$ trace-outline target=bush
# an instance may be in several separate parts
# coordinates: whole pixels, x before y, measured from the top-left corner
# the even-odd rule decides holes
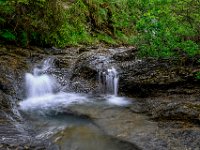
[[[180,47],[187,55],[191,57],[196,55],[200,54],[200,49],[198,44],[193,41],[189,40],[187,41],[185,41],[180,43]]]
[[[139,0],[136,1],[130,0],[76,0],[72,1],[64,0],[0,0],[0,40],[6,43],[12,43],[23,46],[27,46],[31,45],[63,47],[84,44],[92,44],[105,43],[111,45],[119,45],[123,44],[128,45],[136,45],[139,50],[139,55],[143,57],[177,57],[183,54],[183,53],[191,57],[199,54],[200,32],[200,3],[196,0],[147,0],[149,1]]]
[[[0,34],[0,38],[5,41],[7,41],[14,42],[23,46],[28,46],[29,44],[42,45],[48,44],[48,34],[55,31],[63,22],[62,21],[62,13],[60,8],[62,8],[58,0],[38,0],[34,1],[30,0],[0,0],[0,28],[1,26]]]
[[[199,47],[197,43],[198,41],[194,41],[190,40],[191,37],[195,37],[198,33],[198,26],[193,24],[191,26],[188,21],[190,20],[186,21],[187,17],[194,15],[194,12],[189,12],[186,16],[186,12],[182,12],[181,7],[187,10],[192,6],[186,5],[186,1],[160,1],[156,0],[152,0],[147,9],[141,16],[136,25],[137,29],[139,33],[135,42],[135,44],[140,48],[139,54],[140,56],[155,57],[178,57],[179,53],[176,52],[176,49],[180,49],[184,52],[189,56],[194,56],[199,53]],[[175,5],[179,7],[174,8]],[[199,11],[197,14],[199,15]]]

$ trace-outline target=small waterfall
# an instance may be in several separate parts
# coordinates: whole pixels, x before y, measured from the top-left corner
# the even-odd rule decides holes
[[[106,77],[106,89],[108,93],[112,93],[113,94],[116,96],[118,95],[118,80],[119,82],[118,74],[115,68],[113,66],[111,69],[107,69],[107,73],[105,79]]]
[[[53,93],[55,83],[56,83],[54,79],[50,76],[45,74],[41,75],[33,75],[29,73],[26,73],[25,77],[26,81],[27,96],[28,98],[33,97],[38,97],[46,94],[50,94]]]
[[[34,74],[28,73],[25,74],[25,79],[27,92],[27,96],[28,98],[33,97],[38,97],[46,94],[50,94],[53,93],[56,83],[55,79],[51,76],[45,73],[51,66],[52,59],[50,58],[46,60],[45,60],[41,68],[38,67],[34,68],[33,73]]]
[[[104,86],[99,88],[104,91],[102,92],[109,94],[113,94],[111,95],[117,96],[118,94],[118,86],[119,78],[117,70],[113,67],[112,67],[108,69],[107,70],[102,72],[101,70],[99,73],[99,78],[98,76],[99,84],[102,85]]]
[[[127,100],[127,99],[123,97],[119,97],[118,95],[118,91],[119,77],[117,70],[113,67],[112,67],[108,69],[107,70],[102,72],[101,70],[99,73],[99,81],[100,85],[104,85],[99,87],[104,91],[102,92],[109,94],[106,97],[108,103],[112,105],[125,106],[131,103]]]
[[[61,91],[55,91],[58,89],[58,85],[56,79],[52,76],[49,74],[47,74],[52,65],[53,60],[49,58],[50,59],[45,60],[42,66],[34,68],[33,73],[26,73],[25,76],[26,87],[27,95],[27,99],[24,100],[19,103],[21,111],[22,110],[27,110],[32,111],[30,110],[38,109],[43,112],[44,111],[49,112],[46,110],[54,110],[59,111],[61,107],[62,108],[74,103],[82,103],[86,101],[85,97],[79,94],[70,93],[66,93]]]
[[[57,80],[50,74],[48,73],[51,72],[52,74],[52,70],[50,71],[52,65],[51,65],[53,61],[52,59],[46,59],[48,60],[44,61],[42,66],[36,67],[33,71],[33,73],[26,73],[25,76],[26,83],[27,99],[23,100],[19,104],[21,110],[32,111],[40,113],[45,114],[51,111],[55,111],[56,112],[61,111],[67,107],[68,106],[74,104],[81,104],[86,102],[90,102],[86,95],[74,93],[67,93],[62,91],[58,91],[58,89],[62,89],[58,83],[57,85]],[[100,89],[105,89],[105,93],[107,93],[106,97],[106,101],[110,103],[111,104],[123,106],[123,105],[127,105],[127,101],[125,101],[123,97],[118,97],[118,84],[119,78],[117,70],[113,67],[112,67],[101,73],[99,75],[99,82],[104,86]]]
[[[48,70],[49,69],[51,68],[54,60],[53,58],[49,58],[47,59],[43,62],[42,66],[34,68],[33,70],[33,74],[34,76],[38,76],[42,74],[45,74]]]

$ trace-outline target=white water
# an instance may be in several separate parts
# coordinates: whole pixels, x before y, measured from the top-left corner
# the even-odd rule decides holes
[[[26,73],[25,78],[26,82],[27,96],[28,98],[35,97],[44,96],[42,95],[53,93],[54,89],[54,85],[56,85],[56,82],[54,78],[46,74],[38,75],[33,75],[29,73]]]
[[[113,68],[107,70],[106,79],[106,88],[107,92],[111,92],[110,93],[115,95],[116,97],[118,94],[118,83],[119,79],[118,77],[118,73],[114,67],[111,67]]]
[[[111,69],[107,69],[107,71],[99,74],[100,77],[99,78],[101,83],[105,85],[105,87],[104,87],[106,91],[105,91],[108,95],[106,97],[108,105],[109,104],[113,105],[124,106],[130,104],[130,103],[127,99],[123,97],[119,97],[118,95],[118,91],[119,77],[117,70],[113,67],[109,68]],[[101,77],[102,76],[104,77]]]
[[[119,97],[114,95],[110,95],[108,96],[107,97],[107,103],[111,105],[124,106],[126,106],[130,104],[130,101],[126,100],[128,99],[124,97]]]
[[[20,107],[20,109],[25,110],[30,110],[39,109],[44,111],[48,109],[56,109],[61,107],[65,107],[72,104],[77,103],[82,103],[87,101],[86,97],[79,94],[69,93],[59,92],[55,92],[58,87],[56,79],[54,78],[50,75],[46,73],[51,66],[52,59],[48,59],[43,63],[42,67],[37,67],[33,70],[33,74],[29,73],[25,74],[27,97],[28,98],[19,103]]]
[[[83,96],[78,94],[73,93],[69,93],[59,92],[60,93],[53,94],[51,93],[36,97],[32,97],[25,100],[20,103],[20,108],[23,110],[33,110],[38,109],[43,111],[50,110],[55,110],[65,108],[70,105],[78,103],[78,104],[85,103],[87,101],[86,97]]]
[[[57,91],[58,87],[58,85],[56,79],[52,76],[48,74],[48,71],[51,67],[52,59],[47,59],[43,64],[41,67],[36,67],[33,71],[33,73],[26,73],[25,76],[26,84],[27,98],[19,103],[21,111],[22,110],[30,111],[33,110],[39,110],[43,112],[47,110],[58,110],[66,107],[73,104],[81,104],[85,103],[89,101],[86,95],[77,94],[73,93],[67,93],[59,91]],[[107,72],[103,74],[105,82],[107,94],[108,93],[110,94],[103,98],[106,98],[107,103],[112,105],[116,105],[123,106],[129,104],[129,103],[126,99],[122,97],[118,97],[118,82],[119,80],[118,73],[114,67],[111,67],[113,68],[107,70]]]

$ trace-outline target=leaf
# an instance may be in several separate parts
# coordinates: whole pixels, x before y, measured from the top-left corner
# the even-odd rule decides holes
[[[11,32],[7,30],[3,31],[0,33],[0,35],[1,37],[7,40],[12,41],[16,40],[16,36]]]
[[[5,3],[7,1],[5,0],[0,0],[0,5]]]

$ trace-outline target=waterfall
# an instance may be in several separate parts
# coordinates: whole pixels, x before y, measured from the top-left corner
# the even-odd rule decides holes
[[[105,71],[99,71],[99,78],[98,76],[99,84],[102,85],[104,85],[102,86],[104,87],[100,86],[102,92],[104,93],[111,94],[117,96],[118,94],[118,86],[119,78],[117,70],[113,67],[110,68]]]
[[[42,65],[43,66],[37,67],[36,66],[33,70],[33,75],[36,76],[40,76],[38,75],[44,74],[51,68],[54,60],[53,58],[49,58],[45,60],[44,61]]]
[[[36,75],[36,76],[29,73],[26,73],[25,78],[26,82],[27,96],[28,98],[33,97],[38,97],[46,94],[50,94],[53,93],[54,86],[56,82],[55,82],[54,78],[53,78],[50,76],[45,74],[43,75]]]
[[[50,59],[45,60],[41,68],[38,67],[34,68],[33,73],[33,74],[30,73],[26,73],[25,76],[26,87],[27,95],[28,98],[33,97],[37,97],[42,96],[46,94],[52,94],[55,88],[56,83],[55,79],[51,76],[45,73],[51,66],[52,59],[48,58]]]
[[[105,74],[106,82],[106,88],[107,92],[115,95],[116,97],[118,94],[118,80],[119,82],[118,74],[115,68],[113,66],[111,69],[107,69],[107,73]]]
[[[79,94],[70,93],[66,93],[61,91],[55,91],[58,89],[58,85],[56,80],[52,75],[48,74],[47,75],[48,70],[52,67],[52,64],[53,60],[49,58],[43,62],[43,65],[35,68],[33,69],[33,73],[26,73],[25,76],[27,99],[24,100],[19,103],[21,109],[24,110],[29,110],[40,109],[41,111],[45,111],[51,109],[59,110],[59,108],[67,106],[74,103],[82,103],[86,101],[85,97]]]
[[[109,94],[106,97],[108,103],[112,105],[125,106],[131,103],[127,100],[127,99],[123,97],[119,97],[118,95],[118,91],[119,77],[117,70],[113,67],[109,68],[105,71],[99,71],[99,84],[104,86],[100,86],[101,90],[103,90],[104,93]]]
[[[66,108],[68,106],[74,104],[81,104],[89,101],[89,100],[86,95],[74,93],[68,93],[61,91],[57,89],[62,89],[58,83],[57,85],[57,80],[48,72],[53,72],[49,70],[52,68],[53,59],[48,59],[43,62],[43,64],[39,66],[34,68],[32,73],[26,73],[25,76],[26,88],[27,94],[27,98],[20,102],[19,105],[21,110],[40,112],[43,114],[47,113],[52,110],[56,112]],[[118,97],[118,86],[119,76],[117,71],[113,66],[105,71],[100,73],[99,78],[99,80],[103,86],[102,89],[105,89],[105,91],[108,95],[105,96],[107,102],[108,100],[109,104],[111,104],[123,106],[128,104],[126,100],[125,101],[123,97]],[[39,110],[40,111],[35,111],[35,110]]]

